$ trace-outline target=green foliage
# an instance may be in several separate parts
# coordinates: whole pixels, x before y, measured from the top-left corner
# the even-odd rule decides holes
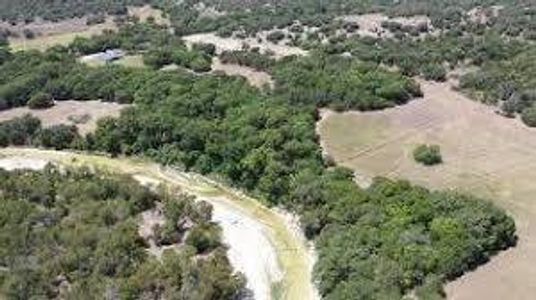
[[[252,50],[248,51],[243,50],[241,51],[223,51],[219,56],[220,61],[224,64],[236,64],[253,68],[259,71],[267,71],[276,64],[276,60],[268,56]]]
[[[490,255],[515,244],[515,226],[511,218],[491,205],[466,196],[448,193],[434,193],[407,183],[379,180],[368,190],[360,190],[352,180],[352,173],[347,169],[325,167],[328,162],[323,160],[315,131],[319,106],[340,109],[377,109],[402,104],[421,94],[418,85],[411,79],[396,72],[385,71],[379,64],[402,65],[407,62],[405,73],[419,72],[422,64],[441,64],[445,60],[456,62],[466,58],[503,58],[518,51],[517,43],[506,44],[494,38],[471,38],[450,52],[439,37],[409,43],[399,48],[394,41],[370,41],[359,39],[348,42],[333,40],[335,52],[349,49],[358,59],[312,52],[310,57],[284,59],[278,62],[256,62],[259,57],[240,52],[228,56],[245,64],[260,65],[272,74],[275,80],[275,90],[261,91],[252,87],[242,78],[206,74],[195,76],[182,72],[159,72],[152,70],[135,70],[118,67],[88,68],[78,65],[70,53],[17,54],[1,67],[6,73],[0,73],[0,84],[6,84],[20,66],[26,75],[33,69],[41,70],[44,61],[57,64],[52,70],[65,65],[66,75],[53,73],[54,82],[35,80],[38,84],[7,99],[13,103],[27,93],[43,87],[55,97],[115,99],[119,91],[132,95],[135,105],[123,111],[120,117],[101,120],[95,133],[85,138],[84,149],[108,152],[112,154],[143,155],[162,163],[205,174],[214,173],[228,183],[245,190],[272,205],[281,205],[299,213],[306,236],[316,241],[319,254],[316,272],[322,296],[327,299],[398,299],[414,289],[429,298],[441,294],[441,284],[486,261]],[[209,221],[210,209],[198,207],[183,199],[179,203],[164,201],[166,224],[156,229],[157,243],[166,244],[184,240],[193,255],[207,251],[218,254],[220,233]],[[144,268],[131,274],[121,293],[137,299],[141,293],[167,287],[170,280],[183,284],[180,290],[190,295],[227,295],[240,280],[223,281],[216,279],[219,289],[205,288],[194,283],[195,272],[171,277],[167,271],[143,263]],[[119,41],[122,48],[141,50],[156,57],[155,66],[168,59],[186,61],[189,55],[175,38],[156,30],[152,39],[151,28],[142,27],[117,36],[110,35],[95,44],[98,49]],[[101,260],[98,269],[101,274],[124,274],[127,268],[113,251],[112,262]],[[176,33],[181,34],[195,26],[197,14],[180,5],[172,9],[172,15],[179,12],[186,18]],[[283,25],[293,15],[283,13],[276,19],[267,19],[256,24],[257,28],[276,22]],[[215,274],[226,274],[215,265],[208,264],[200,271]],[[181,266],[187,261],[173,255],[169,264]],[[154,46],[133,43],[136,36]],[[431,49],[442,55],[424,58]],[[151,285],[150,278],[159,279],[156,289]],[[323,23],[329,17],[308,20]],[[408,45],[417,47],[415,52],[407,51]],[[324,8],[317,7],[312,15],[322,12]],[[458,37],[451,36],[449,42],[459,41]],[[465,55],[464,49],[478,49]],[[325,8],[336,9],[330,2]],[[209,21],[202,26],[211,26]]]
[[[27,23],[32,21],[38,17],[52,21],[57,21],[69,18],[82,17],[88,15],[106,14],[119,15],[126,15],[128,5],[141,5],[145,3],[149,3],[152,1],[136,0],[103,0],[77,1],[73,0],[45,3],[41,2],[37,2],[31,5],[25,2],[6,0],[0,1],[0,19],[7,21],[23,21]]]
[[[15,118],[8,121],[0,122],[0,146],[3,147],[10,145],[23,145],[30,144],[32,140],[38,133],[41,128],[41,121],[38,119],[28,114],[27,114],[22,117]]]
[[[527,125],[531,127],[536,127],[536,106],[532,106],[523,110],[521,116],[522,121]]]
[[[328,106],[337,110],[357,109],[364,110],[381,109],[405,103],[412,98],[421,94],[419,87],[412,80],[395,73],[384,71],[373,65],[364,64],[348,58],[333,56],[317,56],[309,58],[292,59],[286,63],[282,63],[275,68],[274,75],[278,92],[286,95],[292,103],[303,104],[311,104],[321,107]]]
[[[513,220],[487,202],[453,193],[433,192],[414,186],[402,181],[396,182],[378,178],[365,194],[355,189],[345,190],[357,196],[344,195],[343,203],[334,203],[336,214],[331,213],[332,225],[321,233],[317,241],[319,260],[316,266],[316,272],[321,294],[327,299],[399,299],[415,287],[419,287],[417,292],[425,299],[436,299],[442,295],[441,282],[458,276],[489,258],[490,252],[480,252],[481,247],[499,250],[515,243]],[[350,184],[339,181],[338,186]]]
[[[191,219],[202,213],[196,209],[192,198],[183,196],[176,198],[164,192],[156,193],[139,185],[133,178],[114,175],[95,174],[86,169],[72,169],[60,170],[54,167],[47,167],[43,172],[26,171],[8,172],[0,170],[0,243],[0,264],[3,268],[0,284],[0,297],[4,299],[55,299],[61,297],[81,299],[92,298],[106,298],[111,292],[123,299],[156,298],[164,296],[168,299],[177,299],[185,295],[199,299],[235,299],[241,292],[245,283],[242,275],[235,275],[225,255],[225,250],[219,243],[211,248],[212,254],[203,259],[197,259],[194,249],[186,246],[178,252],[172,251],[164,253],[161,261],[147,254],[145,241],[138,234],[138,219],[141,212],[154,207],[160,201],[189,202],[182,205],[192,206],[192,210],[183,212],[185,216],[192,214]]]
[[[426,80],[441,81],[445,81],[446,79],[447,73],[444,67],[438,64],[433,64],[431,65],[427,65],[423,67],[422,66],[421,72],[423,76]]]
[[[76,139],[80,138],[76,127],[72,125],[71,126],[65,125],[55,125],[50,127],[42,129],[38,134],[35,143],[41,146],[49,148],[53,148],[59,150],[71,147],[73,143]]]
[[[273,43],[277,43],[285,38],[285,36],[284,32],[277,30],[269,33],[266,38],[269,41]]]
[[[40,92],[31,97],[27,104],[29,108],[34,109],[43,109],[52,107],[54,105],[54,101],[51,95],[49,94]]]
[[[192,228],[186,239],[186,243],[194,247],[197,251],[197,253],[204,253],[212,250],[221,245],[220,243],[221,237],[221,233],[219,228],[215,226],[208,224],[202,224]]]
[[[421,144],[414,149],[413,154],[414,159],[418,162],[428,166],[442,163],[442,157],[440,151],[440,147],[437,145],[427,145]]]

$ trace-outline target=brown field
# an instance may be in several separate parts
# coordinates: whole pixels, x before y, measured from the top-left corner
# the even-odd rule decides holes
[[[492,108],[473,101],[450,89],[450,84],[421,82],[425,97],[411,102],[406,105],[377,112],[353,112],[338,114],[324,111],[324,118],[319,124],[318,130],[321,135],[323,148],[341,165],[354,169],[359,176],[367,178],[379,175],[394,178],[404,178],[431,188],[454,188],[492,200],[515,217],[520,239],[517,246],[496,256],[488,263],[448,284],[446,288],[449,299],[463,300],[476,299],[533,299],[536,294],[536,163],[536,129],[527,128],[518,120],[508,119],[495,114]],[[422,143],[440,144],[444,163],[433,167],[423,167],[413,160],[412,151],[416,145]]]
[[[111,17],[108,17],[105,23],[88,26],[86,23],[86,18],[79,18],[55,22],[37,21],[29,24],[13,25],[5,23],[0,23],[0,28],[6,28],[19,33],[20,37],[9,39],[10,45],[15,51],[28,50],[45,50],[56,45],[67,45],[73,41],[77,36],[84,37],[89,37],[100,34],[105,30],[115,30],[116,26]],[[30,29],[38,35],[32,39],[25,39],[22,33],[24,29]]]
[[[21,107],[0,111],[0,122],[8,120],[16,117],[20,117],[28,113],[40,119],[44,127],[48,126],[61,124],[76,125],[80,133],[83,134],[94,131],[96,127],[97,120],[103,117],[110,116],[119,116],[120,110],[128,105],[96,101],[59,101],[51,108],[43,110],[31,110],[26,107]],[[89,116],[86,122],[75,124],[73,119],[84,119],[85,115]]]

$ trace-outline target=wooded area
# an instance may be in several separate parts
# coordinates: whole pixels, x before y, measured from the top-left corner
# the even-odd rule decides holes
[[[102,119],[96,133],[81,137],[67,127],[43,129],[31,116],[0,124],[0,144],[27,144],[131,155],[140,155],[190,171],[217,175],[225,182],[248,192],[272,205],[279,205],[299,213],[306,236],[315,241],[319,259],[315,270],[321,295],[327,299],[399,299],[413,291],[425,299],[442,297],[442,284],[487,261],[491,255],[516,243],[514,222],[505,212],[482,200],[454,193],[432,192],[408,183],[377,179],[369,189],[363,191],[353,182],[351,171],[333,166],[321,153],[315,128],[320,108],[372,110],[401,105],[421,95],[419,87],[409,76],[420,74],[430,79],[445,80],[447,69],[442,63],[447,62],[453,67],[466,60],[483,69],[462,78],[461,87],[496,95],[498,87],[509,87],[507,100],[514,94],[524,106],[513,111],[524,112],[535,100],[529,90],[533,73],[520,62],[534,52],[534,45],[503,38],[500,20],[482,29],[460,27],[462,13],[456,7],[470,9],[475,3],[467,0],[422,2],[415,0],[399,5],[377,6],[344,1],[282,3],[269,10],[256,1],[250,11],[240,10],[218,18],[199,18],[191,0],[172,7],[159,3],[171,16],[176,32],[174,36],[157,26],[140,24],[128,25],[117,33],[108,33],[92,39],[79,39],[66,48],[53,48],[43,53],[27,52],[12,53],[0,46],[0,107],[5,108],[23,105],[36,93],[47,93],[57,100],[75,99],[80,100],[100,99],[136,104],[116,118]],[[316,48],[309,57],[292,57],[276,62],[265,56],[240,52],[222,54],[220,58],[271,72],[275,80],[274,89],[258,90],[241,78],[209,74],[192,74],[188,71],[162,72],[156,69],[172,63],[197,72],[207,71],[213,52],[202,46],[187,50],[176,35],[220,28],[231,31],[243,25],[248,34],[275,26],[284,27],[299,19],[302,23],[318,26],[329,25],[339,12],[367,12],[377,8],[391,15],[428,13],[436,27],[450,30],[443,34],[418,40],[406,37],[389,40],[356,37],[331,39],[328,45]],[[76,56],[118,47],[130,51],[143,51],[145,63],[152,69],[136,69],[110,65],[92,68],[77,62]],[[128,272],[149,281],[150,270],[167,270],[168,265],[154,266],[157,262],[139,271]],[[230,296],[240,283],[221,276],[225,293]],[[523,28],[517,36],[530,35],[519,14],[512,14],[513,25]],[[229,274],[214,271],[208,266],[199,273]],[[222,9],[243,3],[224,1]],[[384,65],[396,66],[402,71],[387,71]],[[479,75],[495,80],[491,85]],[[472,34],[459,34],[462,29]],[[490,0],[483,4],[496,4]]]
[[[163,191],[152,192],[129,177],[113,174],[94,173],[88,169],[61,169],[49,166],[43,171],[0,171],[0,242],[3,246],[0,250],[0,296],[5,299],[54,299],[61,298],[90,299],[111,297],[125,299],[156,298],[176,299],[181,297],[201,299],[233,299],[243,291],[244,279],[234,273],[226,257],[225,247],[221,244],[218,226],[210,222],[211,214],[210,207],[202,203],[194,203],[192,197],[183,194],[173,195]],[[141,212],[154,208],[158,202],[165,206],[165,224],[162,229],[162,234],[176,242],[184,243],[178,252],[174,250],[166,251],[160,261],[146,252],[148,244],[138,233]],[[183,226],[185,218],[192,222],[191,229]],[[206,257],[202,259],[195,256],[202,252]],[[188,231],[186,240],[181,240]]]

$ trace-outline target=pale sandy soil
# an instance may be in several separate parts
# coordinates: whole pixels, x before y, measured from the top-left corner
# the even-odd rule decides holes
[[[380,13],[370,13],[372,14],[352,15],[343,16],[338,19],[345,21],[354,22],[359,25],[359,29],[349,35],[353,35],[357,34],[361,36],[382,37],[386,38],[394,36],[389,30],[385,29],[381,26],[382,22],[387,21],[391,21],[399,23],[403,25],[416,26],[422,24],[427,24],[429,29],[433,31],[433,27],[430,18],[424,15],[420,15],[409,17],[402,17],[390,18],[390,17]]]
[[[235,76],[243,76],[249,81],[251,85],[261,88],[266,85],[273,88],[274,83],[271,77],[268,73],[260,71],[256,71],[255,69],[249,67],[232,64],[223,64],[217,57],[213,59],[212,68],[213,71],[220,71],[228,75]]]
[[[32,110],[27,107],[21,107],[0,111],[0,122],[12,119],[16,117],[20,117],[28,113],[40,119],[43,126],[47,127],[48,126],[61,124],[76,125],[82,135],[93,131],[96,129],[97,120],[105,116],[115,117],[119,116],[121,109],[122,109],[128,106],[115,103],[96,101],[57,101],[55,106],[48,109],[40,110]],[[72,117],[80,117],[87,114],[90,117],[88,121],[84,123],[76,124],[68,118]]]
[[[373,112],[352,112],[340,114],[331,113],[318,124],[325,148],[341,165],[349,167],[370,178],[377,175],[408,179],[415,183],[434,188],[455,188],[492,200],[514,216],[520,239],[517,246],[496,256],[488,263],[447,285],[448,298],[457,300],[488,299],[533,299],[536,292],[536,212],[536,184],[536,130],[526,127],[518,120],[507,119],[494,113],[493,108],[473,101],[450,89],[449,84],[421,82],[425,97],[396,108]],[[434,167],[424,167],[414,161],[411,153],[415,146],[421,143],[431,143],[440,145],[444,163]]]
[[[19,157],[6,158],[0,157],[0,168],[5,170],[10,171],[22,169],[29,170],[42,170],[50,161],[43,159],[35,159],[31,158]]]
[[[292,55],[307,55],[307,51],[299,48],[280,44],[273,44],[263,39],[263,41],[259,43],[256,39],[252,38],[240,39],[232,37],[226,38],[220,37],[213,33],[202,33],[185,36],[182,38],[188,46],[194,43],[211,43],[215,45],[217,50],[217,55],[223,51],[241,50],[244,44],[247,44],[251,47],[258,47],[262,53],[268,50],[273,52],[276,58],[280,58]]]
[[[499,5],[495,5],[487,8],[480,7],[476,7],[472,9],[467,12],[467,16],[471,22],[476,23],[482,24],[486,24],[490,19],[492,17],[498,17],[500,13],[500,12],[504,7]]]
[[[22,161],[31,165],[34,160],[41,160],[69,166],[87,166],[113,172],[129,174],[144,184],[152,185],[163,184],[173,189],[184,191],[212,204],[214,208],[213,217],[223,228],[224,241],[229,244],[229,258],[236,270],[244,273],[248,281],[248,286],[254,293],[255,299],[271,299],[275,292],[282,295],[277,299],[318,299],[318,294],[312,282],[311,270],[315,260],[314,251],[306,244],[302,233],[292,216],[287,213],[267,208],[258,201],[204,177],[171,169],[163,168],[155,164],[139,160],[119,158],[115,159],[76,153],[17,148],[0,149],[0,162],[7,161],[12,165],[18,165]],[[159,218],[153,211],[146,214],[146,224],[158,222]],[[140,234],[151,235],[146,229],[140,228]]]

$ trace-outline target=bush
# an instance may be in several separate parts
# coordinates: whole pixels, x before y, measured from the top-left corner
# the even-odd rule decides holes
[[[193,49],[199,52],[205,53],[206,54],[210,56],[214,56],[216,52],[216,47],[214,44],[210,43],[197,43],[193,44]]]
[[[423,145],[418,146],[413,152],[414,159],[418,162],[428,166],[437,164],[442,163],[442,157],[440,153],[440,147],[437,145]]]
[[[186,239],[186,244],[190,245],[196,248],[198,253],[203,253],[214,249],[220,245],[220,232],[218,228],[210,225],[202,225],[197,226],[193,228]]]
[[[54,101],[51,95],[47,93],[36,93],[28,102],[28,107],[31,109],[43,109],[51,107],[54,105]]]
[[[528,126],[531,127],[536,127],[536,106],[532,106],[532,107],[527,108],[522,111],[521,116],[522,121]]]
[[[69,147],[74,140],[79,137],[78,132],[76,126],[62,125],[57,125],[41,130],[38,137],[39,143],[42,146],[48,148],[54,148],[57,150],[61,150]]]
[[[422,76],[427,80],[441,81],[442,82],[446,80],[446,77],[447,73],[444,67],[439,64],[431,64],[424,66],[421,70]]]
[[[270,33],[266,36],[267,40],[273,43],[277,43],[282,40],[283,40],[285,36],[284,32],[280,31],[274,31]]]

